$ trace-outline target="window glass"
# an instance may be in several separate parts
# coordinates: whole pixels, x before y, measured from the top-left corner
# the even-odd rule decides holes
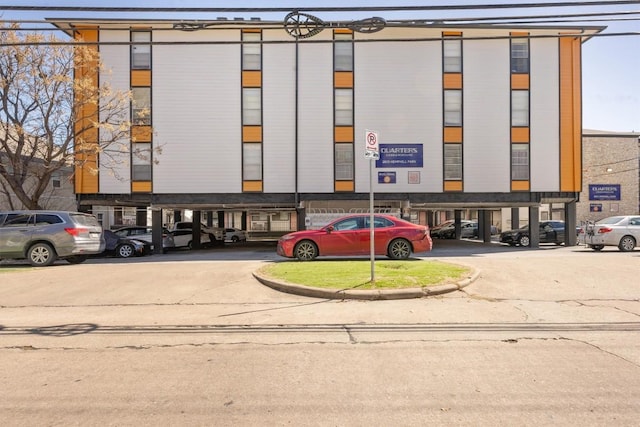
[[[444,144],[444,176],[445,180],[462,180],[462,144]]]
[[[335,126],[349,126],[353,125],[353,89],[335,89]]]
[[[249,42],[260,42],[261,38],[261,33],[257,32],[243,32],[242,37],[243,43],[242,47],[243,63],[243,70],[261,70],[261,44],[257,43],[246,43]]]
[[[444,72],[455,72],[457,73],[462,71],[462,62],[461,53],[462,41],[458,39],[445,39],[443,42],[443,60]]]
[[[374,228],[383,228],[390,227],[394,226],[394,223],[389,220],[385,218],[379,217],[374,217]],[[364,220],[364,228],[369,228],[370,221],[370,217],[365,217]]]
[[[243,154],[243,180],[262,180],[262,144],[258,143],[244,143]]]
[[[131,39],[133,43],[131,46],[131,67],[134,69],[151,69],[151,45],[147,43],[151,42],[151,32],[146,32],[136,31],[131,33]]]
[[[39,225],[44,225],[62,223],[64,222],[59,216],[51,214],[36,214],[36,224]]]
[[[529,91],[525,90],[513,90],[512,93],[512,126],[522,126],[524,127],[529,126]]]
[[[444,90],[444,122],[445,126],[462,126],[462,90]]]
[[[3,226],[6,227],[19,227],[26,226],[30,223],[31,215],[29,214],[8,214],[5,222]]]
[[[243,125],[261,125],[261,88],[243,88]]]
[[[151,88],[147,87],[137,87],[132,89],[132,123],[135,125],[151,125]]]
[[[151,145],[147,143],[132,143],[132,180],[137,181],[151,181],[151,166],[152,158]]]
[[[354,161],[353,152],[353,144],[347,143],[335,144],[335,176],[336,180],[352,180],[353,178]]]
[[[353,71],[353,49],[352,34],[335,34],[334,55],[334,71]]]
[[[529,148],[528,144],[512,144],[512,180],[529,180]]]
[[[528,39],[511,39],[511,73],[529,73],[529,43]]]
[[[349,230],[355,230],[363,228],[363,222],[361,217],[357,217],[355,218],[349,218],[338,222],[334,224],[334,230],[340,231]]]

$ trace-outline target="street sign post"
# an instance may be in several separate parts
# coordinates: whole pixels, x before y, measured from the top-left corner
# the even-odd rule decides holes
[[[374,173],[373,164],[380,156],[379,147],[378,132],[367,130],[365,134],[365,158],[370,159],[370,201],[369,205],[370,217],[369,223],[370,233],[370,252],[371,274],[370,280],[373,287],[375,285],[375,235],[374,212],[374,191],[373,193]]]

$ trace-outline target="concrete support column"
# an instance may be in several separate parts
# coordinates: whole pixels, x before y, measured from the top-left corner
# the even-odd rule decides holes
[[[201,249],[201,210],[194,210],[192,218],[192,249]]]
[[[152,209],[152,242],[154,247],[153,252],[155,254],[163,254],[163,247],[162,243],[163,239],[162,209]]]
[[[217,223],[217,227],[224,228],[225,226],[225,224],[224,211],[217,211],[217,219],[218,219]]]
[[[182,220],[182,211],[180,210],[174,210],[174,223],[181,222]]]
[[[519,208],[515,207],[517,208],[511,208],[511,224],[510,229],[513,230],[520,228],[519,212]],[[505,229],[503,224],[503,226],[503,232]]]
[[[305,230],[306,228],[306,209],[304,208],[296,208],[297,218],[297,230]]]
[[[576,201],[573,201],[565,204],[564,208],[565,220],[565,242],[564,242],[566,246],[575,246],[577,243],[577,237],[576,228],[577,224],[576,211]]]
[[[455,210],[454,213],[455,239],[460,241],[461,235],[461,228],[462,210]]]
[[[136,225],[145,226],[147,225],[147,212],[146,208],[136,208]]]
[[[486,210],[481,210],[478,212],[479,216],[478,222],[479,230],[479,237],[485,242],[491,242],[491,218],[490,211]]]
[[[530,248],[539,248],[540,244],[540,231],[539,210],[540,210],[538,206],[530,206],[529,209],[529,228]]]

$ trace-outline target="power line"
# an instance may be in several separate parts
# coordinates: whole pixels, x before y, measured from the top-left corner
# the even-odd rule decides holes
[[[597,0],[592,1],[570,1],[547,3],[518,3],[496,4],[462,5],[433,5],[411,6],[353,6],[331,7],[314,6],[308,7],[269,7],[265,8],[255,7],[238,7],[234,8],[226,7],[118,7],[86,6],[82,7],[70,6],[0,5],[0,10],[15,11],[48,11],[71,12],[139,12],[170,13],[182,12],[187,13],[223,13],[278,12],[288,12],[292,10],[308,12],[357,12],[392,11],[420,11],[453,10],[502,9],[517,9],[549,7],[603,6],[640,4],[640,0]]]

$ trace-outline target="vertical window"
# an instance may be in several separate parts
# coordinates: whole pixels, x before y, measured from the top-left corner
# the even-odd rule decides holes
[[[152,155],[151,150],[151,144],[145,143],[132,143],[132,181],[151,181],[151,159]]]
[[[462,72],[462,59],[461,55],[462,51],[462,41],[459,39],[444,39],[443,42],[443,62],[444,72],[457,73]]]
[[[242,70],[261,70],[261,44],[259,43],[261,40],[261,33],[257,32],[242,32],[242,39],[243,43],[242,48]]]
[[[528,144],[512,144],[512,180],[529,180],[529,148]]]
[[[444,144],[444,176],[445,180],[462,180],[462,144]]]
[[[262,120],[261,107],[261,88],[243,88],[243,125],[261,125]]]
[[[262,149],[260,143],[243,143],[243,180],[247,181],[254,180],[262,180]]]
[[[335,89],[335,126],[353,126],[353,89]]]
[[[517,38],[515,39],[511,39],[511,73],[529,73],[529,40],[526,38]]]
[[[444,90],[444,126],[462,126],[462,90]]]
[[[529,126],[529,90],[513,90],[512,93],[511,107],[512,127],[525,127]]]
[[[334,55],[334,71],[353,71],[353,52],[352,33],[347,34],[337,33],[335,34]]]
[[[151,125],[151,87],[137,87],[132,89],[132,124],[137,125]]]
[[[131,69],[151,69],[151,47],[150,43],[151,39],[151,32],[145,31],[135,31],[131,33],[131,39],[132,43],[131,48]]]
[[[337,143],[335,146],[335,180],[352,180],[353,178],[354,161],[353,152],[353,144],[349,143]]]
[[[59,173],[53,173],[51,177],[51,181],[53,189],[54,188],[60,188],[62,187],[61,182],[61,174]]]

